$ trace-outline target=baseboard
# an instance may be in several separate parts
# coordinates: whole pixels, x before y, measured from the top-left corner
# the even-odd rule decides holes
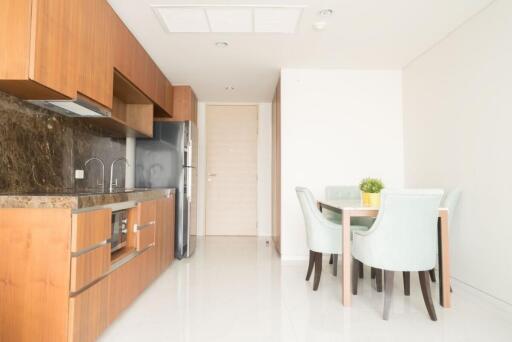
[[[512,304],[507,302],[492,295],[486,292],[472,286],[458,279],[452,277],[452,284],[455,292],[459,290],[462,290],[472,294],[479,299],[484,301],[489,304],[493,305],[495,307],[512,315]]]

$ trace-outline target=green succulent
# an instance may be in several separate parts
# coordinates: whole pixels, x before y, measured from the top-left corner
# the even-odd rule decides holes
[[[362,192],[371,193],[380,193],[380,191],[384,188],[384,184],[383,183],[380,179],[372,178],[366,178],[361,181],[361,182],[359,187]]]

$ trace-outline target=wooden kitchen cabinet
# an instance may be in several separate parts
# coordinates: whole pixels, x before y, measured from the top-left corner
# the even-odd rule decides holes
[[[114,12],[113,23],[113,34],[114,40],[113,65],[116,70],[132,83],[162,110],[155,110],[155,114],[161,116],[170,117],[172,113],[172,102],[166,97],[168,93],[172,93],[172,85],[163,74],[151,58],[118,16]]]
[[[0,4],[0,90],[24,99],[43,100],[85,98],[108,110],[113,107],[113,76],[116,69],[155,104],[155,113],[160,116],[170,117],[173,109],[169,104],[168,94],[172,86],[148,54],[115,13],[106,0],[2,0]]]
[[[157,211],[156,242],[157,240],[156,249],[157,267],[160,272],[164,271],[171,263],[174,259],[175,224],[175,197],[172,193],[168,198],[164,198],[157,201]]]
[[[20,208],[16,209],[0,208],[0,248],[3,256],[0,261],[0,341],[33,342],[94,342],[111,322],[136,299],[167,266],[174,237],[174,193],[171,197],[142,202],[136,208],[131,210],[128,218],[129,222],[146,223],[155,222],[151,225],[161,230],[152,243],[140,251],[128,247],[124,258],[112,263],[109,239],[111,232],[111,209],[98,209],[75,212],[68,208]],[[166,232],[172,232],[169,237]]]
[[[84,95],[107,108],[112,109],[113,93],[113,22],[114,14],[108,3],[104,0],[83,0],[81,1],[68,1],[79,3],[78,13],[77,38],[79,43],[77,59],[78,63],[78,92]]]
[[[155,118],[155,120],[164,121],[185,121],[189,120],[197,123],[197,98],[193,90],[190,86],[173,86],[172,93],[172,104],[173,108],[172,113],[172,118]]]
[[[0,89],[24,99],[63,99],[76,97],[78,64],[77,66],[78,42],[77,32],[75,28],[79,19],[79,1],[57,0],[5,0],[0,2]]]
[[[109,323],[108,319],[109,301],[109,283],[107,278],[103,279],[75,297],[70,298],[69,307],[69,333],[68,340],[74,342],[92,342],[96,340],[107,327]]]

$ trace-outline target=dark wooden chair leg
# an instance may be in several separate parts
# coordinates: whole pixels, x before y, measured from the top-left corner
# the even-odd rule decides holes
[[[320,280],[322,268],[322,253],[316,252],[314,264],[315,271],[314,278],[314,282],[313,289],[315,292],[318,288]]]
[[[420,283],[423,297],[424,301],[430,317],[432,321],[437,321],[437,318],[435,310],[432,299],[430,285],[429,277],[427,271],[420,271],[419,274]]]
[[[364,279],[364,264],[361,262],[359,262],[359,277],[360,279]]]
[[[394,272],[385,270],[384,273],[384,301],[383,318],[384,320],[388,320],[390,311],[393,291],[394,283]]]
[[[375,279],[376,277],[376,269],[373,267],[371,267],[371,279]]]
[[[435,283],[436,282],[436,278],[435,269],[433,269],[429,271],[429,273],[431,281]]]
[[[306,281],[309,281],[310,278],[312,273],[314,264],[315,256],[316,252],[310,250],[309,255],[309,261],[307,273],[306,277]]]
[[[357,295],[358,283],[358,278],[359,270],[358,272],[360,262],[354,258],[352,260],[352,273],[351,277],[352,281],[352,293],[353,295]]]
[[[334,255],[332,254],[331,253],[329,260],[329,264],[333,264],[333,259]]]
[[[382,292],[382,270],[380,269],[376,269],[376,284],[377,292]]]
[[[410,294],[410,272],[403,272],[403,278],[404,288],[404,292],[405,296],[409,296]]]
[[[336,276],[337,276],[338,257],[337,253],[336,255],[335,253],[333,256],[332,254],[333,260],[333,275]]]

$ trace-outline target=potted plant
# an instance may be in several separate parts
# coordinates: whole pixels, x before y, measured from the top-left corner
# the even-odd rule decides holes
[[[366,178],[361,181],[360,185],[360,189],[362,192],[362,201],[364,206],[375,207],[380,207],[380,193],[384,186],[384,185],[380,179],[372,178]]]

